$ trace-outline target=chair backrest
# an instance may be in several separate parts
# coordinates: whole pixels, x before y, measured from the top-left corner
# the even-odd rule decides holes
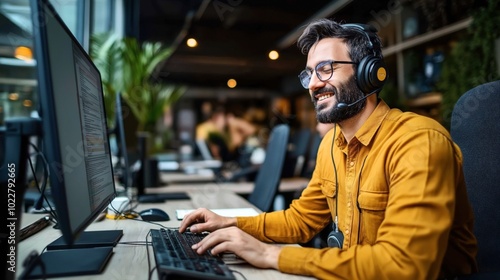
[[[478,241],[478,251],[477,260],[480,272],[500,271],[499,259],[500,253],[500,144],[500,81],[495,81],[478,86],[465,93],[457,102],[453,110],[450,130],[453,140],[458,144],[463,154],[463,168],[468,194],[474,213],[474,232]]]
[[[287,150],[285,162],[283,169],[283,177],[295,177],[300,176],[304,168],[305,163],[312,133],[309,128],[305,128],[291,133],[290,138],[289,144]]]
[[[214,160],[214,159],[205,140],[201,139],[197,139],[195,143],[196,143],[196,146],[203,160]]]
[[[281,124],[273,127],[266,149],[266,155],[264,161],[260,167],[254,183],[254,191],[249,195],[248,200],[261,210],[265,212],[270,211],[280,184],[281,176],[285,158],[290,130],[289,125]]]
[[[321,143],[322,137],[318,132],[315,132],[311,137],[307,159],[300,177],[311,178],[312,174],[315,168],[316,164],[317,155],[320,143]]]

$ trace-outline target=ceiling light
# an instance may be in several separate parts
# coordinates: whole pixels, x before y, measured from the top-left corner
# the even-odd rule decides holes
[[[189,38],[186,42],[187,46],[192,47],[192,48],[197,46],[198,44],[196,40],[197,39],[191,38]]]
[[[269,52],[269,55],[268,55],[271,60],[275,60],[279,58],[279,53],[275,50],[273,50]]]
[[[19,98],[19,94],[17,93],[10,93],[8,98],[9,98],[10,101],[17,101]]]
[[[227,86],[230,88],[232,88],[236,87],[237,83],[235,79],[229,79],[227,82]]]
[[[27,99],[23,101],[23,106],[26,107],[31,107],[32,105],[32,101],[28,99]]]
[[[23,60],[28,61],[33,59],[33,54],[30,48],[23,46],[19,46],[15,49],[14,56],[17,58]]]

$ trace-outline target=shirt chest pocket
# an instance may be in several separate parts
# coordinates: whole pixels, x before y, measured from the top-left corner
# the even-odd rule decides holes
[[[360,238],[361,244],[373,244],[375,243],[378,231],[379,228],[384,219],[387,205],[388,201],[388,193],[382,192],[369,192],[360,190],[360,193],[358,197],[358,204],[361,212],[360,215]]]
[[[329,180],[323,179],[322,181],[321,190],[323,194],[326,198],[330,211],[333,215],[335,207],[335,202],[337,190],[336,187],[335,182]]]

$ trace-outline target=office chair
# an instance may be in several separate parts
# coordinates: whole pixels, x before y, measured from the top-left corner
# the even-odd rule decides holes
[[[214,160],[214,158],[212,154],[206,141],[202,139],[196,139],[194,144],[196,148],[195,149],[200,155],[202,160],[206,160],[209,161]]]
[[[259,169],[254,182],[254,191],[249,196],[247,200],[263,211],[266,212],[271,210],[274,200],[278,190],[282,173],[290,130],[289,125],[281,124],[276,126],[272,129],[266,149],[266,155],[264,161]]]
[[[307,178],[311,178],[316,165],[316,160],[319,147],[319,145],[322,139],[321,135],[317,132],[314,132],[311,137],[310,142],[307,158],[300,176],[303,177]]]
[[[307,152],[309,147],[312,134],[311,130],[308,128],[304,128],[306,129],[301,129],[291,134],[287,153],[286,154],[285,164],[283,170],[283,178],[296,177],[301,176],[304,166],[306,162]]]
[[[500,267],[498,258],[500,257],[500,148],[499,140],[500,134],[500,81],[495,81],[478,86],[466,92],[456,103],[452,113],[450,132],[453,140],[458,144],[463,154],[463,168],[468,194],[474,213],[474,230],[478,243],[478,254],[476,259],[478,264],[480,275],[487,273],[488,278],[492,272],[500,280]]]

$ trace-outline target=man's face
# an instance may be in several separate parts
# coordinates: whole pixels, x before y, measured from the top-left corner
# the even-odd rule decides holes
[[[337,104],[341,103],[350,104],[362,98],[364,94],[357,86],[354,76],[354,69],[352,64],[341,64],[333,63],[332,68],[333,72],[330,79],[322,81],[317,77],[315,68],[320,63],[328,60],[339,61],[349,61],[351,60],[347,50],[347,46],[339,38],[327,38],[320,41],[309,50],[306,67],[313,70],[309,87],[309,92],[317,114],[317,118],[319,122],[328,123],[338,123],[348,119],[356,115],[364,108],[366,101],[364,100],[351,106],[338,109]]]

